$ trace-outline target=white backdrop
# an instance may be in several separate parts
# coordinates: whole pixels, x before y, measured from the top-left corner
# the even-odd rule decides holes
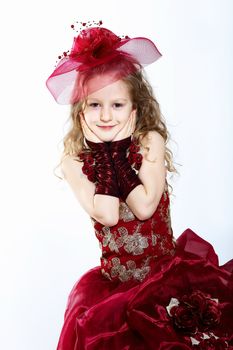
[[[175,196],[171,200],[171,211],[174,235],[178,237],[186,228],[190,228],[213,244],[222,264],[232,257],[233,234],[232,213],[232,126],[233,104],[230,94],[233,88],[233,72],[232,63],[233,49],[232,0],[146,0],[142,2],[105,0],[73,1],[58,2],[54,0],[35,2],[23,0],[19,2],[9,2],[1,12],[1,110],[0,148],[1,156],[1,241],[0,246],[1,286],[0,290],[1,310],[0,316],[1,348],[5,350],[55,350],[62,324],[68,294],[74,284],[89,268],[99,265],[100,250],[89,217],[80,207],[77,200],[66,183],[62,182],[53,175],[53,168],[58,164],[70,106],[61,106],[56,104],[45,85],[45,81],[52,72],[58,55],[72,46],[74,33],[69,27],[74,21],[103,20],[103,25],[119,35],[144,36],[151,38],[164,56],[146,70],[160,104],[173,140],[170,145],[181,175],[172,182]]]

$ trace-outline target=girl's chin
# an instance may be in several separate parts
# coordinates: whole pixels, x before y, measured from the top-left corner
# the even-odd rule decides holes
[[[104,142],[112,141],[114,139],[115,135],[108,135],[102,136],[101,134],[100,139]]]
[[[106,141],[111,141],[116,135],[119,130],[114,130],[115,128],[114,126],[113,128],[107,129],[108,128],[104,129],[99,128],[98,132],[96,132],[96,135],[100,137],[101,140]]]

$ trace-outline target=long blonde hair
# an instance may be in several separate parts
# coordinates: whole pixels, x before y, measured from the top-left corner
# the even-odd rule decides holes
[[[153,90],[142,68],[132,71],[132,64],[130,61],[122,59],[119,63],[119,60],[108,65],[106,64],[97,67],[88,72],[80,72],[76,87],[82,89],[90,78],[96,75],[110,73],[108,72],[123,70],[131,73],[121,78],[128,86],[133,105],[137,110],[137,120],[133,138],[143,147],[142,141],[149,131],[157,131],[163,138],[165,142],[165,164],[168,172],[179,174],[173,163],[173,153],[167,146],[167,144],[171,138],[170,134],[166,126],[165,120],[160,110],[160,106],[153,93]],[[69,130],[63,139],[63,144],[64,148],[60,162],[54,169],[54,170],[61,165],[63,159],[66,155],[70,155],[78,161],[80,152],[87,152],[89,151],[85,144],[79,116],[84,111],[86,99],[84,98],[71,105],[70,116],[69,115],[70,126]],[[168,185],[171,189],[170,195],[174,189],[172,187],[168,182]],[[63,178],[53,173],[62,180]]]

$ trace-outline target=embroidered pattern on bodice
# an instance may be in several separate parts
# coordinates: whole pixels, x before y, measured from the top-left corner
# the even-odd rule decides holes
[[[111,227],[103,225],[92,218],[96,236],[99,242],[99,245],[102,251],[102,255],[100,259],[101,263],[101,271],[104,276],[111,280],[118,279],[123,282],[133,278],[141,282],[151,270],[150,264],[157,257],[168,254],[174,255],[175,249],[175,242],[171,225],[170,210],[170,201],[166,181],[166,186],[162,195],[158,206],[152,217],[146,220],[140,220],[135,216],[126,203],[120,199],[119,212],[119,220],[117,224]]]

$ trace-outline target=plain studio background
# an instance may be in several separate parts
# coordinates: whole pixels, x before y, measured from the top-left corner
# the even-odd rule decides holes
[[[232,190],[232,123],[233,107],[230,95],[233,88],[232,59],[233,54],[232,1],[195,0],[145,1],[139,3],[131,1],[49,1],[31,2],[26,0],[16,3],[9,2],[1,12],[1,98],[1,199],[2,203],[1,218],[1,286],[0,290],[1,304],[1,350],[55,350],[62,324],[68,294],[76,281],[90,268],[99,265],[100,250],[89,217],[80,207],[69,186],[53,175],[53,169],[58,164],[69,115],[69,106],[58,106],[45,86],[45,81],[54,68],[58,55],[71,48],[75,32],[69,28],[74,21],[103,20],[103,25],[120,35],[145,36],[155,41],[163,57],[146,69],[160,104],[173,140],[170,144],[181,176],[177,177],[171,182],[175,196],[171,198],[172,225],[175,237],[179,236],[186,228],[190,228],[213,244],[219,256],[221,265],[233,257]]]

